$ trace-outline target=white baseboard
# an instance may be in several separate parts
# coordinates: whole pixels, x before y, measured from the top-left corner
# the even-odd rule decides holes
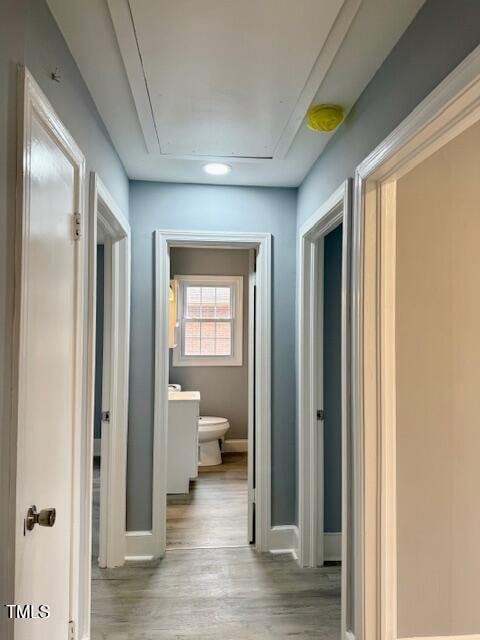
[[[126,553],[125,562],[148,561],[155,559],[154,546],[154,537],[152,531],[126,531]]]
[[[152,531],[126,531],[126,551],[125,562],[147,561],[155,559],[154,539]],[[272,527],[270,531],[268,550],[269,552],[278,554],[283,553],[290,553],[297,559],[298,541],[298,529],[296,525],[283,525]]]
[[[94,457],[100,457],[101,455],[101,438],[95,438],[94,440],[94,444],[93,453]]]
[[[342,555],[342,536],[341,532],[336,532],[332,533],[324,533],[324,561],[341,561]]]
[[[224,440],[222,448],[223,452],[227,453],[248,452],[248,439],[231,439],[229,440]]]
[[[298,529],[296,525],[282,525],[272,527],[270,531],[269,542],[269,549],[270,553],[291,553],[295,558],[297,557],[298,543]]]

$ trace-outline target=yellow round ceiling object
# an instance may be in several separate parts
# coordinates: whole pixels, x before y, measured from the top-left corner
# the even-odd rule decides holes
[[[315,131],[329,132],[337,128],[344,118],[344,112],[342,107],[338,105],[328,104],[317,104],[310,107],[307,113],[307,126],[311,129]]]

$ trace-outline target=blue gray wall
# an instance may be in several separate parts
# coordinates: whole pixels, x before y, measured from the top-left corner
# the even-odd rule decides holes
[[[428,0],[425,4],[383,64],[350,112],[346,120],[333,138],[300,187],[298,201],[298,221],[299,225],[328,198],[346,178],[354,175],[355,168],[480,42],[480,2],[476,0]]]
[[[87,172],[93,169],[97,171],[123,210],[128,216],[128,179],[77,67],[50,13],[44,0],[0,0],[0,413],[0,423],[7,426],[11,421],[11,384],[14,267],[13,263],[16,163],[17,64],[25,64],[38,82],[85,155]],[[5,464],[0,470],[0,508],[4,517],[0,518],[0,549],[5,550],[7,538],[15,519],[8,507],[11,489],[11,470]],[[0,602],[10,602],[13,582],[11,555],[5,552],[2,556],[0,571]],[[7,640],[12,629],[11,625],[6,626],[6,616],[0,611],[0,637]],[[10,448],[8,428],[0,430],[0,448]],[[49,74],[57,68],[62,76],[61,83],[52,82]]]
[[[153,231],[160,228],[174,229],[271,232],[273,236],[273,284],[272,441],[272,524],[286,524],[295,522],[296,504],[296,465],[294,348],[296,213],[296,189],[284,189],[210,186],[138,182],[130,182],[130,203],[132,234],[132,310],[130,398],[127,503],[127,523],[130,530],[149,530],[151,523],[153,401],[153,367],[154,351],[153,328]]]
[[[112,145],[111,140],[89,92],[62,36],[44,0],[31,0],[27,3],[26,22],[25,53],[24,62],[53,105],[55,109],[86,157],[87,183],[90,170],[97,171],[124,214],[128,217],[129,208],[129,183],[121,161]],[[50,74],[57,68],[61,78],[59,83],[52,80]]]
[[[341,126],[307,176],[298,191],[297,228],[349,177],[353,177],[357,165],[424,99],[480,42],[480,0],[428,0],[424,5],[364,91]],[[325,520],[327,531],[338,530],[340,479],[337,465],[325,469]]]
[[[342,477],[341,386],[341,303],[342,281],[342,224],[324,238],[324,307],[323,316],[324,346],[323,350],[324,380],[323,386],[324,398],[323,407],[325,412],[324,429],[324,531],[329,532],[340,532],[342,528],[342,508],[341,499]]]

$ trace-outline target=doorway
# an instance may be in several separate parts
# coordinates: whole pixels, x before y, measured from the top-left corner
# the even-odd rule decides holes
[[[210,248],[190,246],[170,248],[170,267],[169,406],[167,480],[167,549],[212,548],[247,546],[254,542],[252,521],[254,504],[248,501],[249,405],[250,388],[255,378],[254,363],[250,366],[250,333],[255,331],[249,324],[250,313],[249,306],[255,279],[253,250]]]
[[[254,539],[257,550],[267,550],[270,539],[270,401],[270,329],[271,306],[270,299],[271,281],[270,234],[234,234],[191,232],[168,232],[156,231],[156,375],[154,449],[153,523],[151,547],[153,557],[163,556],[167,547],[166,534],[167,508],[167,473],[168,465],[166,448],[169,414],[168,385],[170,381],[169,360],[169,304],[171,292],[171,252],[174,248],[191,247],[227,250],[248,250],[250,254],[248,289],[249,312],[248,317],[248,456],[250,463],[247,467],[248,488],[247,495],[249,531],[248,542]]]
[[[361,470],[359,501],[364,521],[359,538],[360,607],[364,637],[386,640],[402,638],[480,638],[477,594],[479,515],[474,487],[478,486],[478,346],[478,252],[475,242],[478,232],[478,208],[480,64],[478,48],[434,90],[400,126],[357,168],[357,206],[353,266],[356,301],[354,312],[355,366],[354,402],[360,409],[354,420],[358,436]]]
[[[323,491],[319,492],[318,518],[317,567],[329,563],[341,563],[342,501],[342,301],[343,225],[341,221],[338,226],[327,233],[319,242],[323,244],[323,265],[319,265],[319,293],[318,323],[320,331],[318,368],[324,373],[319,379],[319,389],[318,406],[321,413],[318,417],[319,439],[319,454],[323,459]]]
[[[126,561],[126,457],[128,421],[130,286],[130,225],[97,174],[92,172],[90,179],[89,260],[88,365],[87,398],[88,427],[85,431],[85,485],[88,489],[87,495],[89,499],[82,528],[82,577],[80,593],[82,622],[84,630],[90,628],[91,569],[120,567]]]
[[[350,184],[347,180],[301,227],[299,237],[299,374],[298,397],[299,454],[299,564],[304,567],[316,567],[331,563],[341,564],[341,603],[342,607],[341,638],[347,638],[353,634],[353,490],[354,474],[350,420],[350,344],[349,335],[350,313]]]

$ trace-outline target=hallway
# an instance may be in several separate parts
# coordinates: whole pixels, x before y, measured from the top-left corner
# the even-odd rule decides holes
[[[301,570],[290,555],[257,554],[251,548],[223,548],[167,551],[165,558],[154,565],[131,565],[115,570],[103,570],[93,567],[92,598],[92,640],[171,640],[179,638],[191,640],[270,640],[293,637],[297,639],[340,640],[340,571],[338,567]]]
[[[98,549],[98,528],[94,531],[94,545],[92,573],[92,640],[171,640],[180,638],[191,640],[269,640],[292,637],[301,639],[336,640],[340,639],[340,567],[301,569],[290,555],[257,554],[246,542],[246,457],[243,453],[226,455],[224,465],[201,470],[188,498],[188,507],[183,496],[169,497],[168,545],[178,547],[168,550],[164,559],[153,564],[131,564],[119,569],[99,570],[95,557]],[[99,464],[96,458],[94,478],[94,523],[98,526],[99,490]],[[184,548],[197,543],[207,547],[214,545],[225,548]],[[209,521],[222,524],[216,531],[214,526],[206,527]],[[212,511],[212,499],[218,507]]]

